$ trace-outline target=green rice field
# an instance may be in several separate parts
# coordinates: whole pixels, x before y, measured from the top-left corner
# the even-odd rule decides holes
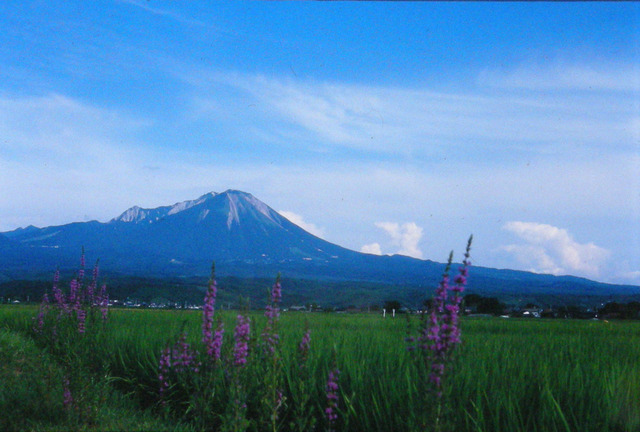
[[[375,431],[435,430],[504,432],[527,431],[640,431],[640,322],[462,318],[462,342],[446,372],[442,407],[436,424],[433,415],[434,396],[429,393],[424,363],[406,348],[407,328],[418,324],[418,317],[359,314],[282,312],[279,322],[279,388],[283,391],[277,421],[270,422],[260,407],[269,368],[259,354],[258,343],[266,320],[260,312],[251,312],[251,338],[249,356],[244,372],[247,430],[314,430]],[[215,311],[226,324],[221,364],[208,375],[220,381],[203,388],[193,376],[172,388],[171,400],[163,402],[159,396],[158,367],[162,349],[175,343],[184,330],[191,346],[201,352],[201,311],[122,309],[111,310],[107,325],[93,337],[89,350],[81,340],[74,360],[35,337],[31,327],[38,308],[25,306],[4,306],[0,308],[0,394],[0,430],[224,430],[229,391],[225,384],[225,359],[230,359],[237,311]],[[77,361],[83,375],[81,390],[83,407],[71,412],[64,410],[62,382],[67,361]],[[339,369],[339,417],[333,426],[324,417],[327,373],[334,368]],[[311,341],[303,387],[297,350],[306,327],[310,329]]]

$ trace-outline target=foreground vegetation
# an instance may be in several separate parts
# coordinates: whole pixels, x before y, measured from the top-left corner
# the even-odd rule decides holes
[[[463,342],[454,360],[455,366],[446,386],[442,429],[461,431],[640,431],[640,323],[633,322],[475,319],[462,320]],[[64,361],[32,338],[33,318],[37,312],[36,308],[9,306],[0,308],[0,383],[0,412],[15,414],[3,417],[0,430],[65,430],[69,428],[107,430],[197,430],[219,425],[223,419],[215,414],[227,393],[221,388],[213,388],[204,405],[190,404],[190,393],[181,393],[177,384],[170,403],[163,404],[159,394],[158,367],[162,351],[186,332],[189,345],[197,347],[201,339],[202,313],[198,311],[114,310],[110,313],[108,334],[83,361],[91,363],[101,358],[101,376],[87,377],[84,387],[87,415],[70,414],[64,410],[63,389]],[[339,370],[339,418],[334,426],[339,430],[418,430],[420,413],[429,411],[420,366],[406,349],[407,320],[400,316],[383,318],[379,315],[282,313],[279,323],[284,381],[282,414],[276,428],[295,431],[301,413],[296,410],[302,396],[295,384],[299,375],[297,349],[307,327],[310,331],[307,386],[308,408],[304,416],[320,430],[330,427],[325,418],[327,374],[336,366]],[[255,378],[256,388],[246,388],[248,416],[252,427],[266,429],[269,414],[260,411],[262,390],[257,386],[265,365],[249,360],[246,373]],[[235,324],[237,312],[218,312],[230,335]],[[253,329],[262,329],[268,320],[259,312],[250,314]],[[251,334],[250,347],[257,356],[260,330]],[[222,357],[233,355],[231,339],[222,346]],[[190,411],[180,408],[192,406]]]

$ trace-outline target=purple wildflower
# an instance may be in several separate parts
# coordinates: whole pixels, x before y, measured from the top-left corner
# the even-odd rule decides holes
[[[429,381],[432,385],[438,398],[442,397],[442,379],[445,373],[446,364],[449,360],[454,349],[461,341],[460,337],[459,320],[460,305],[468,274],[469,255],[472,237],[470,237],[467,247],[463,264],[454,280],[454,285],[450,287],[449,277],[452,259],[451,253],[444,273],[435,295],[426,325],[423,329],[419,339],[421,343],[420,348],[430,351],[430,370]],[[448,297],[451,291],[452,296]]]
[[[273,287],[272,286],[271,297],[271,301],[273,304],[277,304],[280,302],[282,294],[281,293],[281,288],[280,277],[278,276],[277,280]]]
[[[237,322],[234,334],[235,344],[233,351],[234,355],[234,365],[240,367],[244,366],[246,364],[248,353],[248,345],[250,333],[250,319],[239,314],[237,317]]]
[[[218,320],[218,324],[213,336],[211,346],[211,352],[207,354],[216,361],[220,360],[221,354],[221,350],[223,341],[224,329],[224,323],[222,320]]]
[[[428,325],[424,336],[428,341],[426,347],[431,353],[431,360],[429,380],[433,386],[437,397],[441,397],[442,393],[441,388],[442,377],[444,373],[446,361],[450,346],[448,338],[450,320],[446,319],[445,311],[449,288],[449,278],[448,273],[450,266],[452,257],[450,255],[447,267],[437,290],[433,305],[429,316]]]
[[[72,305],[72,310],[76,313],[78,332],[81,333],[85,333],[85,326],[86,312],[83,308],[81,303],[81,299],[80,286],[77,280],[75,279],[71,281],[70,288],[69,301]]]
[[[405,337],[405,342],[407,343],[406,350],[410,352],[415,350],[416,348],[416,346],[412,344],[414,344],[416,340],[415,337],[411,336],[407,336],[409,337]]]
[[[76,309],[76,313],[78,325],[78,332],[81,333],[85,333],[85,330],[86,312],[83,308],[79,307]]]
[[[216,354],[215,337],[213,333],[213,325],[214,309],[217,291],[217,287],[215,279],[214,268],[212,265],[211,279],[210,280],[208,289],[204,299],[203,312],[202,335],[202,341],[207,349],[207,355],[214,358]],[[219,347],[217,357],[219,359]]]
[[[161,397],[169,388],[169,377],[171,365],[171,349],[167,346],[162,352],[159,361],[159,370],[158,374],[159,386],[159,393]]]
[[[76,300],[78,300],[78,288],[79,284],[77,279],[73,279],[70,284],[69,301],[70,304],[76,304]]]
[[[265,315],[267,322],[262,333],[263,349],[267,359],[268,369],[267,376],[265,380],[266,395],[265,405],[270,412],[271,429],[276,430],[279,416],[279,412],[282,402],[282,393],[280,389],[281,373],[281,363],[276,351],[280,341],[279,335],[277,330],[280,312],[279,307],[279,303],[281,299],[281,292],[280,275],[278,274],[276,281],[271,290],[268,304],[265,309]]]
[[[43,330],[44,326],[44,319],[47,313],[49,306],[49,302],[48,293],[44,293],[42,301],[40,305],[38,314],[36,318],[36,323],[34,326],[34,331],[39,333]]]
[[[277,325],[280,313],[279,307],[279,303],[281,299],[281,291],[280,276],[279,274],[271,290],[270,303],[266,306],[264,315],[267,319],[267,323],[262,334],[265,349],[267,353],[273,355],[279,342],[279,336],[277,333]]]
[[[265,311],[265,317],[267,317],[270,324],[273,324],[278,318],[280,313],[279,308],[279,303],[281,299],[281,291],[280,276],[278,275],[276,282],[273,286],[271,292],[270,300],[270,304],[266,306]]]
[[[304,367],[307,360],[310,347],[310,329],[307,328],[305,333],[302,338],[301,342],[299,344],[298,349],[300,360],[300,367]]]
[[[166,404],[165,395],[169,390],[171,386],[172,376],[175,380],[177,374],[199,373],[201,364],[197,359],[198,355],[197,351],[192,350],[190,345],[186,340],[186,333],[183,332],[178,340],[172,347],[166,346],[160,354],[158,365],[158,374],[159,394],[162,406]]]
[[[195,361],[195,352],[191,350],[190,344],[186,340],[186,333],[183,332],[174,347],[173,354],[173,360],[172,367],[177,372],[182,372],[190,368],[193,372],[198,372],[200,366]]]
[[[62,292],[58,286],[59,278],[59,270],[56,270],[54,276],[54,280],[52,289],[54,300],[59,308],[62,310],[66,309],[66,306],[63,292]]]
[[[280,407],[284,401],[284,396],[281,390],[277,390],[276,399],[276,407]]]
[[[92,280],[91,284],[87,288],[87,300],[90,306],[94,306],[97,303],[96,298],[97,281],[99,272],[98,261],[97,261],[93,269],[92,276]]]
[[[84,276],[85,270],[85,258],[84,247],[82,247],[81,259],[80,264],[80,268],[78,274],[78,281],[80,285],[83,283]]]
[[[333,430],[338,417],[338,410],[337,412],[339,398],[338,391],[339,389],[338,380],[340,372],[337,368],[329,372],[326,388],[327,408],[326,406],[325,413],[329,426],[329,430]]]
[[[65,376],[63,380],[63,402],[64,406],[66,409],[70,409],[73,403],[73,399],[72,394],[70,388],[70,383],[68,377]]]

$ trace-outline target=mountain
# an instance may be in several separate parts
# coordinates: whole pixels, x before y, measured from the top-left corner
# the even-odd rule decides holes
[[[224,269],[224,264],[241,265],[305,264],[322,265],[335,260],[358,257],[358,253],[327,242],[308,233],[282,216],[250,194],[238,191],[230,190],[223,193],[210,193],[193,200],[153,209],[145,209],[135,206],[105,224],[95,221],[42,228],[31,227],[3,233],[6,240],[27,248],[30,255],[40,255],[39,259],[48,262],[52,259],[75,262],[83,245],[88,255],[99,256],[105,267],[111,266],[124,273],[149,274],[203,274],[207,272],[213,259]]]
[[[11,247],[13,243],[11,240],[10,240],[5,236],[0,234],[0,250]]]
[[[363,281],[402,286],[436,286],[445,264],[402,256],[376,256],[353,251],[328,242],[305,231],[250,194],[232,189],[221,193],[208,193],[196,199],[151,209],[134,206],[106,223],[94,221],[41,228],[31,226],[0,234],[0,276],[15,278],[34,273],[49,274],[57,267],[75,268],[79,259],[80,251],[84,245],[88,259],[100,258],[102,269],[123,275],[162,277],[207,277],[212,260],[216,262],[219,275],[246,277],[273,277],[278,271],[291,278],[331,281]],[[581,295],[640,294],[640,287],[609,285],[570,276],[558,277],[518,271],[474,267],[469,288],[487,294],[559,293]]]

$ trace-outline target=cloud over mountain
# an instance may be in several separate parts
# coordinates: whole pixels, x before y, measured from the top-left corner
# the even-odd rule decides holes
[[[423,229],[414,222],[405,223],[401,225],[394,222],[376,222],[375,226],[383,230],[389,235],[392,245],[400,249],[393,253],[423,259],[423,254],[419,247],[419,242],[423,234]],[[381,255],[382,251],[379,243],[365,244],[361,249],[362,252],[372,254]]]
[[[526,243],[503,246],[503,250],[514,254],[519,261],[530,266],[532,271],[540,273],[548,273],[556,275],[571,273],[592,277],[598,276],[610,255],[610,251],[591,243],[578,243],[567,230],[546,224],[532,222],[510,221],[504,225],[504,229],[511,232],[521,239]]]
[[[381,247],[379,243],[370,243],[372,244],[368,244],[361,246],[363,247],[359,250],[363,253],[371,254],[376,255],[382,255],[382,252]]]
[[[278,213],[286,218],[290,221],[304,229],[306,231],[316,236],[322,239],[325,233],[323,229],[314,224],[304,220],[304,217],[300,215],[293,212],[287,211],[278,211]]]

